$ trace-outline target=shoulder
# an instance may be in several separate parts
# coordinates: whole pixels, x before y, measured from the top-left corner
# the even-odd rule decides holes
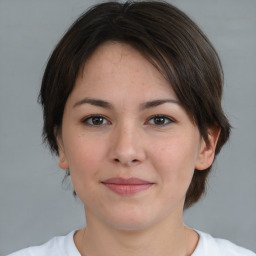
[[[72,256],[81,256],[78,251],[74,243],[73,236],[75,231],[71,231],[68,235],[55,237],[53,238],[43,245],[30,247],[13,253],[6,256]]]
[[[234,244],[231,242],[227,240],[223,239],[215,238],[210,235],[200,231],[195,231],[199,234],[200,238],[198,245],[195,251],[192,256],[203,256],[201,255],[208,256],[256,256],[256,254],[255,253],[251,251]]]

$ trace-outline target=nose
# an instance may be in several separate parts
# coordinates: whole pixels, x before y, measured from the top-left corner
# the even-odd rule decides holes
[[[121,125],[113,130],[113,134],[111,140],[111,147],[110,151],[111,161],[118,164],[129,167],[130,166],[135,166],[143,162],[146,158],[146,154],[144,149],[141,135],[139,129],[133,124],[130,123],[126,125]]]

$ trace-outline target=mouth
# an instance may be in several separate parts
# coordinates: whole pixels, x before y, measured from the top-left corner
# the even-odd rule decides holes
[[[101,183],[107,187],[107,188],[116,193],[120,195],[132,195],[148,189],[149,188],[154,185],[154,183],[140,179],[136,178],[132,178],[126,179],[118,177],[116,178],[114,178],[108,179],[102,182]]]

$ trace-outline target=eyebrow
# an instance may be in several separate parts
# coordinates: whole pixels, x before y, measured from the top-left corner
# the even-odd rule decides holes
[[[144,110],[150,108],[156,107],[163,104],[168,103],[172,103],[180,105],[180,102],[178,100],[172,99],[157,99],[159,100],[154,100],[146,102],[142,104],[141,103],[140,110]]]
[[[95,106],[101,107],[107,109],[114,109],[114,106],[110,103],[106,101],[98,99],[89,98],[85,98],[79,101],[74,104],[73,108],[80,106],[84,104],[89,104]],[[139,108],[141,110],[143,110],[156,107],[163,104],[168,103],[172,103],[180,105],[180,103],[178,100],[172,99],[157,99],[159,100],[154,100],[146,102],[141,104]]]
[[[114,108],[113,105],[106,101],[98,99],[89,98],[85,98],[79,101],[74,104],[73,108],[80,106],[84,104],[89,104],[91,105],[100,107],[108,109],[112,109]]]

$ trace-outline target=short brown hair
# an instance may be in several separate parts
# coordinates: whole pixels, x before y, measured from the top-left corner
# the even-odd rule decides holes
[[[230,136],[230,125],[222,109],[221,103],[223,82],[223,73],[219,58],[214,48],[205,35],[189,17],[177,8],[165,2],[154,1],[133,2],[129,1],[124,3],[108,2],[96,5],[80,16],[69,29],[55,48],[49,60],[43,77],[39,100],[43,107],[44,119],[43,137],[50,147],[53,153],[58,154],[58,148],[54,131],[55,127],[61,127],[64,108],[68,97],[72,91],[79,72],[90,55],[94,52],[97,47],[107,41],[116,41],[128,43],[144,55],[169,81],[183,107],[197,126],[203,139],[208,143],[208,128],[215,125],[222,130],[216,147],[216,155]],[[186,196],[185,208],[189,207],[198,200],[205,191],[206,180],[211,168],[201,171],[194,170],[194,175]]]

